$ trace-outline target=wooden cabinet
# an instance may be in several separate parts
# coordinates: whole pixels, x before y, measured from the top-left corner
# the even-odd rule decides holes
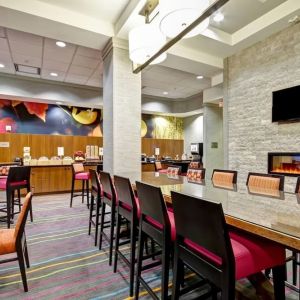
[[[60,192],[70,192],[71,188],[72,177],[72,173],[71,166],[49,166],[41,167],[31,166],[31,185],[33,190],[35,194],[53,193]],[[81,181],[75,181],[75,190],[81,190]],[[87,172],[90,169],[95,169],[97,166],[86,166],[85,168]]]

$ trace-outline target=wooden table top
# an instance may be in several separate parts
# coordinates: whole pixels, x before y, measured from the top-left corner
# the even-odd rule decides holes
[[[296,194],[262,189],[250,189],[245,185],[227,185],[223,183],[216,184],[212,184],[211,180],[194,182],[188,181],[187,177],[180,176],[174,177],[170,177],[166,174],[162,174],[155,172],[143,172],[141,181],[157,186],[160,186],[164,195],[166,202],[172,203],[171,195],[171,191],[175,191],[180,192],[222,204],[226,219],[227,224],[232,226],[277,242],[284,245],[288,248],[300,251],[300,195]]]

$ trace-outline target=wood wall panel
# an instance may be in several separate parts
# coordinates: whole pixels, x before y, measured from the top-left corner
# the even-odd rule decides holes
[[[96,145],[103,146],[103,137],[79,136],[49,135],[47,135],[6,133],[4,134],[0,134],[0,142],[4,142],[6,141],[10,143],[10,148],[0,148],[0,162],[10,162],[16,157],[23,157],[23,147],[28,145],[31,149],[31,154],[32,158],[38,158],[41,156],[47,156],[48,158],[57,155],[57,147],[64,147],[65,156],[72,156],[76,150],[81,150],[85,152],[86,145]],[[160,156],[171,156],[173,159],[178,154],[180,158],[183,153],[184,145],[184,140],[158,139],[146,138],[142,138],[142,153],[146,153],[147,156],[154,155],[154,148],[156,147],[160,148]]]
[[[161,139],[143,138],[142,141],[142,153],[144,153],[148,156],[154,155],[154,151],[155,147],[161,148],[160,149],[160,156],[170,156],[174,159],[177,154],[181,159],[181,156],[184,152],[184,141],[182,140]]]
[[[49,158],[57,155],[57,147],[64,147],[65,156],[73,156],[74,152],[78,150],[81,150],[85,152],[86,145],[96,145],[103,146],[103,137],[70,136],[56,135],[42,135],[24,134],[7,133],[3,134],[0,134],[0,142],[4,142],[6,141],[10,143],[10,148],[0,148],[0,162],[8,162],[12,161],[16,157],[23,157],[23,147],[28,146],[31,148],[31,158],[38,158],[41,156],[46,156]]]

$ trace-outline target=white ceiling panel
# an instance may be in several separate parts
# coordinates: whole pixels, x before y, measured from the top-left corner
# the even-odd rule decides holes
[[[56,72],[67,72],[68,69],[70,65],[69,63],[57,62],[59,61],[44,59],[43,62],[43,68],[50,70],[52,70]]]
[[[77,66],[72,64],[70,68],[69,69],[68,73],[74,75],[88,76],[89,77],[91,76],[94,70],[95,69],[88,68]]]
[[[0,62],[4,62],[4,61],[8,62],[12,62],[11,56],[10,52],[4,51],[0,49]]]
[[[23,42],[15,41],[9,41],[9,45],[12,52],[13,53],[19,53],[25,56],[26,55],[33,57],[39,57],[41,60],[42,56],[42,52],[43,48],[42,49],[42,44],[40,45],[31,44]]]
[[[92,58],[103,61],[102,60],[102,54],[100,50],[97,50],[85,47],[79,46],[77,50],[76,54],[91,58]]]
[[[65,77],[66,73],[64,72],[58,72],[54,69],[49,69],[43,68],[41,71],[41,78],[51,80],[59,81],[63,81]],[[50,73],[57,73],[58,76],[54,77],[56,76],[51,76]]]
[[[55,42],[57,42],[54,40],[45,38],[44,47],[44,54],[43,59],[53,60],[56,61],[65,63],[69,63],[71,62],[74,55],[75,54],[76,46],[71,44],[67,44],[67,46],[63,48],[56,46]]]
[[[83,76],[71,74],[67,74],[66,79],[65,77],[65,82],[80,84],[85,84],[87,82],[88,78],[88,76]]]
[[[41,46],[43,41],[43,37],[36,35],[24,32],[11,29],[6,29],[7,35],[7,39],[8,37],[9,41],[14,41],[21,42],[33,45],[40,46]]]
[[[19,64],[31,66],[37,67],[41,67],[42,61],[43,60],[39,57],[30,57],[26,55],[24,55],[17,53],[12,53],[13,62]]]
[[[74,65],[83,67],[88,68],[94,69],[98,64],[101,61],[98,59],[90,58],[85,56],[79,55],[77,50],[72,63]]]
[[[0,38],[0,50],[1,50],[9,52],[9,49],[7,39],[3,38]]]
[[[4,27],[0,27],[0,38],[5,38],[6,37],[5,28]]]

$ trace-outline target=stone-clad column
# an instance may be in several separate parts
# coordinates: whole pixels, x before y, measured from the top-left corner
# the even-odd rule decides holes
[[[103,51],[104,70],[103,73],[103,128],[104,170],[112,174],[130,177],[131,181],[140,179],[141,173],[141,74],[133,74],[131,62],[129,59],[128,46],[126,41],[113,39],[112,38]]]

